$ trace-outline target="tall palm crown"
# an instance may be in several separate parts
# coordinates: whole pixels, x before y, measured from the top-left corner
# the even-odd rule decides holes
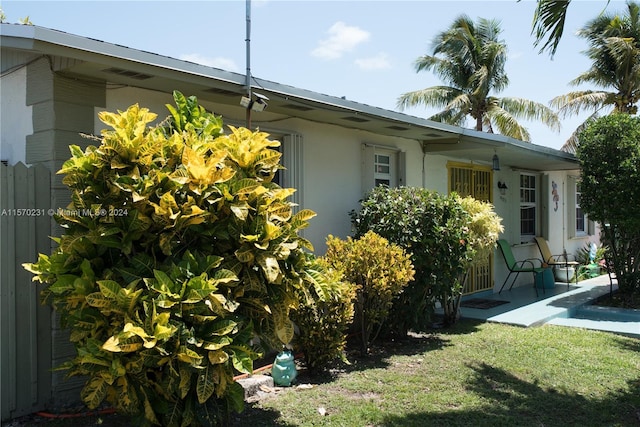
[[[507,48],[505,42],[498,39],[501,29],[498,21],[479,18],[477,24],[465,15],[460,15],[448,29],[438,34],[434,40],[433,55],[425,55],[418,58],[415,63],[416,71],[431,70],[448,85],[444,86],[436,86],[403,94],[398,99],[399,109],[420,105],[443,108],[440,112],[428,118],[463,127],[469,115],[475,122],[475,129],[491,132],[495,130],[502,134],[525,141],[530,141],[529,132],[515,119],[523,118],[540,120],[552,128],[559,129],[559,120],[553,111],[542,104],[520,98],[496,97],[491,93],[499,93],[508,86],[509,81],[504,69],[507,57]]]
[[[560,116],[576,115],[585,110],[590,110],[594,112],[583,122],[562,147],[563,151],[575,152],[578,143],[577,134],[604,111],[609,107],[611,112],[637,114],[637,104],[640,99],[640,6],[629,1],[625,15],[621,16],[613,14],[602,15],[590,21],[576,34],[587,41],[590,47],[584,52],[592,61],[591,68],[570,82],[571,85],[590,83],[603,89],[597,90],[583,90],[571,92],[551,99],[551,106],[557,108]]]

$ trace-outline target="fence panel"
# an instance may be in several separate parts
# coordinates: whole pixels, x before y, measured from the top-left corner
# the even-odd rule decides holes
[[[13,166],[0,165],[0,412],[2,421],[43,409],[51,399],[51,309],[39,303],[39,293],[41,287],[32,282],[32,275],[21,267],[23,263],[36,261],[39,253],[50,253],[51,244],[50,240],[52,219],[51,212],[51,172],[42,166],[28,167],[20,163]]]

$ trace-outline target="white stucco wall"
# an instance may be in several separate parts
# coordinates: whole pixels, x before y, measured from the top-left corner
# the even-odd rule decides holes
[[[20,162],[26,163],[26,136],[33,133],[32,116],[32,108],[26,105],[26,76],[27,68],[23,67],[0,78],[0,127],[1,131],[0,150],[0,160],[6,160],[11,165]]]

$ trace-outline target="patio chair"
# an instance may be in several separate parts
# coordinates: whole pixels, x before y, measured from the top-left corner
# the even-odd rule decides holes
[[[576,261],[570,261],[569,256],[566,252],[561,255],[552,255],[551,251],[546,240],[542,237],[535,237],[535,241],[541,254],[543,262],[549,266],[564,268],[566,272],[570,267],[574,269],[574,276],[576,284],[578,280],[578,267],[579,263]],[[569,286],[570,280],[567,280],[567,286]]]
[[[547,268],[542,267],[542,261],[539,259],[527,259],[520,261],[516,261],[510,246],[508,242],[502,238],[497,241],[499,248],[509,272],[499,291],[500,294],[511,276],[515,272],[515,276],[508,291],[510,291],[515,283],[520,273],[532,273],[534,280],[534,288],[536,292],[536,298],[538,295],[536,284],[536,274],[540,274],[542,275]],[[540,263],[540,267],[536,267],[534,261]],[[544,286],[543,284],[542,288],[544,293]]]

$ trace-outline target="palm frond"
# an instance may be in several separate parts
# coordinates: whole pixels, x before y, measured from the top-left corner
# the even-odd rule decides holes
[[[463,127],[466,123],[467,119],[467,115],[455,110],[444,110],[427,118],[430,120],[442,123],[446,123],[451,125]]]
[[[599,114],[596,112],[595,112],[586,119],[586,120],[577,127],[560,149],[561,150],[569,153],[576,154],[577,148],[579,144],[579,136],[582,131],[587,128],[587,126],[598,118]]]
[[[561,124],[558,115],[551,109],[543,104],[533,101],[521,98],[509,97],[504,97],[499,99],[499,106],[515,118],[540,121],[551,129],[559,132]]]
[[[527,129],[518,123],[518,122],[514,116],[504,109],[500,107],[494,107],[487,112],[487,116],[490,120],[493,127],[494,126],[500,134],[527,142],[530,142],[530,135]]]
[[[534,46],[537,47],[543,42],[539,52],[542,53],[547,49],[552,57],[556,51],[563,33],[568,7],[572,0],[539,0],[534,15],[532,34],[535,34],[535,39]]]
[[[550,101],[550,105],[558,110],[558,115],[564,118],[569,116],[578,115],[585,110],[592,110],[597,111],[605,106],[610,98],[615,97],[615,93],[599,91],[586,90],[582,91],[577,91],[555,97]]]
[[[413,107],[423,105],[429,107],[441,108],[445,106],[462,93],[459,89],[447,86],[435,86],[419,90],[405,93],[400,96],[397,101],[397,106],[401,111],[409,107]]]
[[[468,94],[464,93],[460,93],[451,100],[445,107],[445,109],[450,110],[454,110],[462,112],[465,114],[468,114],[468,111],[471,109],[473,100]]]

